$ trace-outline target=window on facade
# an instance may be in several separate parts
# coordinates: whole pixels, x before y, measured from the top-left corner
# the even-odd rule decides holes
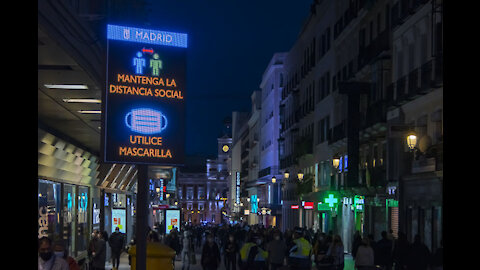
[[[378,35],[381,31],[381,14],[380,11],[377,15],[377,37]]]
[[[409,60],[408,64],[409,72],[413,70],[415,65],[414,60],[415,62],[415,43],[410,43],[408,47],[409,47]]]
[[[88,210],[88,203],[89,199],[88,195],[89,187],[79,186],[78,189],[78,206],[77,211],[78,209],[77,220],[77,240],[76,238],[77,250],[76,248],[77,253],[82,251],[86,251],[89,239],[88,230],[89,230],[88,215],[87,216]],[[126,201],[122,200],[124,208],[126,205]],[[122,196],[125,198],[125,195]]]
[[[370,21],[369,28],[369,41],[370,45],[373,39],[373,28],[374,30],[373,25],[373,21]]]
[[[75,200],[76,194],[74,185],[64,184],[63,201],[63,240],[65,241],[65,245],[69,247],[73,246],[75,235],[74,226],[75,222],[76,210],[76,204]],[[69,256],[75,257],[74,251],[73,247],[69,251]]]
[[[186,198],[188,200],[192,200],[194,196],[193,193],[193,187],[187,187],[187,191]]]
[[[61,218],[61,184],[50,181],[40,179],[38,183],[38,237],[47,236],[53,240],[59,240],[61,229],[60,227],[61,225],[59,218]]]
[[[326,50],[327,52],[330,48],[330,41],[331,37],[330,28],[329,26],[326,30]]]

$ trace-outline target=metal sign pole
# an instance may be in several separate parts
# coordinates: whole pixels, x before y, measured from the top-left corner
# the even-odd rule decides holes
[[[137,184],[137,189],[136,230],[136,270],[146,270],[146,244],[148,220],[148,165],[138,165]]]

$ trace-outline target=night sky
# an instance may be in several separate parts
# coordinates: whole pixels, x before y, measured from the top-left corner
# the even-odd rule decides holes
[[[250,111],[250,96],[253,91],[259,89],[263,73],[274,53],[279,52],[288,52],[296,39],[309,12],[311,0],[246,0],[242,1],[230,0],[189,0],[157,1],[151,0],[149,19],[152,29],[188,33],[187,70],[187,89],[188,93],[186,115],[186,155],[205,156],[216,157],[217,138],[223,131],[223,120],[231,115],[232,111]]]

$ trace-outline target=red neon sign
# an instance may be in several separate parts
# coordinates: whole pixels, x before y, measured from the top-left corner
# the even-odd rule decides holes
[[[313,209],[314,203],[312,202],[305,202],[304,205],[304,209]]]

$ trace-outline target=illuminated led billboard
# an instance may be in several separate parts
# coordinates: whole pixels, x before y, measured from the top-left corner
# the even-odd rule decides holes
[[[185,128],[186,62],[187,34],[113,25],[107,25],[107,66],[106,87],[102,97],[102,153],[104,162],[121,163],[172,165],[180,165],[184,162]]]

